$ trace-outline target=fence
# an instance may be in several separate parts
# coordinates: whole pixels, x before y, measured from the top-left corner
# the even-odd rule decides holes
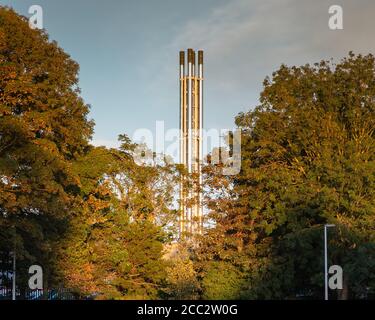
[[[63,288],[59,288],[57,289],[40,290],[36,290],[26,289],[22,290],[16,289],[16,300],[72,300],[76,299],[72,292],[67,289]],[[12,289],[5,287],[0,287],[0,300],[12,300]]]

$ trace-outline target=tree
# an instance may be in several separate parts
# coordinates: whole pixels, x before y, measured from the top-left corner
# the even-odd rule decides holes
[[[191,300],[199,298],[200,287],[196,272],[194,269],[194,264],[191,258],[191,249],[188,243],[180,241],[179,243],[174,243],[165,248],[166,254],[165,252],[164,259],[167,263],[166,274],[167,272],[166,281],[166,287],[164,291],[166,295],[165,298],[169,299],[184,300]]]
[[[238,175],[231,177],[217,177],[217,165],[206,168],[208,186],[210,190],[208,205],[211,209],[211,217],[215,222],[215,227],[207,231],[198,260],[201,273],[209,259],[231,263],[246,282],[241,284],[242,296],[248,298],[294,298],[299,295],[321,298],[323,290],[323,240],[322,224],[333,223],[338,227],[331,232],[330,251],[331,263],[337,263],[343,267],[350,295],[357,298],[366,296],[367,288],[375,288],[373,269],[374,265],[375,181],[375,61],[372,55],[363,56],[351,54],[336,65],[328,61],[297,67],[281,66],[279,70],[273,73],[272,79],[266,78],[260,100],[261,104],[251,111],[237,115],[236,123],[242,130],[242,169]]]
[[[89,108],[81,98],[78,86],[78,65],[54,42],[50,42],[44,31],[30,29],[26,18],[18,16],[12,9],[0,7],[0,230],[1,237],[0,250],[7,252],[16,250],[19,269],[25,272],[31,263],[41,264],[49,286],[64,285],[75,290],[78,295],[94,295],[98,298],[156,298],[163,289],[165,276],[164,245],[173,239],[174,223],[177,217],[173,205],[177,176],[175,168],[165,162],[163,157],[151,165],[137,165],[133,160],[135,145],[125,134],[120,136],[121,150],[92,147],[88,142],[92,133],[93,123],[87,119]],[[19,271],[18,278],[23,284],[27,283]]]
[[[172,240],[168,226],[176,218],[176,212],[172,208],[174,181],[174,169],[166,164],[158,166],[138,165],[134,162],[133,151],[136,146],[125,135],[121,135],[121,150],[91,147],[89,152],[75,162],[74,169],[79,176],[81,181],[80,196],[81,200],[77,208],[81,208],[71,222],[69,229],[69,235],[62,244],[60,268],[64,274],[67,286],[74,289],[81,296],[92,295],[99,299],[150,299],[159,297],[165,288],[166,263],[163,258],[164,246]]]
[[[23,259],[43,265],[47,271],[53,272],[53,247],[63,234],[73,206],[79,181],[77,176],[72,172],[71,161],[83,153],[91,136],[93,123],[87,119],[89,107],[81,98],[78,86],[78,65],[54,42],[49,41],[47,34],[43,31],[30,29],[27,19],[16,14],[12,9],[0,7],[0,209],[1,249],[7,251],[16,249],[20,267]]]

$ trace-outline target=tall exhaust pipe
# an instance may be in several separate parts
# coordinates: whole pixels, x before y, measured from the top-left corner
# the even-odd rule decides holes
[[[201,235],[203,228],[203,202],[201,189],[202,183],[202,175],[201,168],[203,161],[203,138],[202,140],[203,130],[203,51],[199,49],[198,54],[198,106],[199,104],[198,113],[199,111],[198,120],[198,161],[197,159],[198,165],[199,179],[198,202],[198,231]]]
[[[185,55],[184,51],[180,51],[180,163],[184,165],[188,173],[195,177],[191,188],[187,191],[183,180],[181,180],[180,193],[180,238],[185,234],[189,234],[202,233],[203,222],[201,187],[202,183],[201,168],[203,156],[202,151],[203,108],[203,51],[199,50],[197,56],[193,49],[187,49],[187,61],[185,61]]]
[[[181,50],[179,54],[180,62],[179,66],[180,78],[180,152],[180,163],[186,166],[187,152],[186,154],[187,148],[186,144],[187,138],[186,140],[187,130],[186,126],[187,120],[186,96],[185,92],[186,90],[185,67],[185,52]],[[180,234],[184,230],[185,218],[185,213],[183,208],[186,206],[182,203],[180,204],[179,221],[179,226]],[[183,181],[181,181],[181,186],[179,191],[180,201],[184,201],[185,198],[183,186]]]

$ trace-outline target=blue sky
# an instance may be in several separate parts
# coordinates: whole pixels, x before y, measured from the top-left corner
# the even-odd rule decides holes
[[[44,27],[53,39],[80,64],[80,85],[83,97],[91,106],[91,116],[96,122],[93,143],[99,145],[115,146],[119,133],[126,133],[131,137],[135,129],[144,128],[154,130],[156,121],[164,120],[167,128],[178,128],[179,105],[178,68],[178,51],[189,47],[205,50],[205,67],[204,128],[233,128],[235,115],[239,112],[248,110],[257,104],[263,79],[283,63],[294,65],[316,62],[324,58],[341,58],[351,50],[357,53],[375,53],[373,34],[375,27],[375,1],[369,0],[352,1],[348,0],[234,0],[230,1],[218,0],[90,0],[14,0],[8,1],[0,0],[0,4],[12,6],[18,13],[28,16],[28,8],[34,4],[42,5],[44,13]],[[342,5],[344,12],[344,30],[331,31],[328,27],[328,7],[333,4]]]

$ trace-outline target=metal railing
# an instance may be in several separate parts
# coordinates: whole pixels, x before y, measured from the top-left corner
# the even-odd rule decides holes
[[[21,290],[19,289],[16,290],[16,300],[75,300],[76,298],[73,293],[69,290],[64,288],[59,288],[57,289],[50,289],[42,290],[34,289],[36,290],[26,289]],[[0,300],[12,300],[12,288],[6,287],[0,287]]]

